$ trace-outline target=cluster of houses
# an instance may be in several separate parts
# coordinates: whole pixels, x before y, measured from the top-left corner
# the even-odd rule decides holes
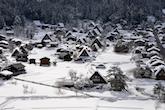
[[[126,89],[125,76],[123,74],[117,73],[113,73],[106,75],[108,76],[103,76],[100,72],[96,71],[92,72],[92,75],[87,78],[83,79],[84,78],[76,78],[79,80],[65,79],[61,81],[58,81],[56,82],[57,86],[62,87],[66,87],[70,88],[73,87],[77,89],[88,89],[93,88],[102,89],[104,85],[106,88],[106,90],[121,91]]]
[[[135,61],[138,67],[138,68],[135,72],[135,77],[142,78],[152,78],[158,80],[165,80],[165,63],[160,51],[161,51],[158,46],[156,41],[155,36],[153,33],[153,29],[149,28],[145,30],[139,30],[138,29],[137,34],[144,36],[143,37],[137,40],[136,39],[135,47],[133,52],[136,57],[134,58],[136,59]],[[161,33],[158,33],[158,37],[159,35]]]
[[[161,51],[158,46],[155,38],[154,31],[155,30],[156,30],[158,35],[157,35],[160,40],[162,46],[164,46],[165,42],[165,38],[164,35],[165,31],[165,27],[161,24],[157,24],[159,25],[156,25],[154,30],[150,26],[143,28],[140,26],[133,30],[132,35],[123,35],[121,31],[117,28],[113,30],[114,31],[108,33],[106,38],[111,41],[115,41],[114,50],[115,52],[120,53],[127,53],[132,51],[134,60],[137,65],[138,69],[136,69],[134,75],[139,78],[153,78],[159,80],[165,80],[165,63],[160,51]]]
[[[120,53],[127,53],[133,50],[133,52],[138,69],[134,72],[136,77],[145,78],[152,78],[160,80],[165,80],[165,63],[160,53],[160,50],[157,45],[155,38],[153,34],[153,29],[149,27],[143,30],[141,27],[136,28],[132,33],[133,36],[126,36],[122,34],[118,28],[115,29],[107,34],[105,37],[102,26],[91,21],[87,22],[82,28],[66,28],[63,23],[59,23],[55,26],[51,26],[44,24],[42,24],[38,21],[34,21],[35,25],[39,28],[45,29],[46,28],[52,28],[54,32],[45,34],[39,41],[35,41],[27,44],[23,44],[20,40],[14,39],[8,39],[0,34],[0,53],[2,54],[3,50],[10,49],[12,52],[11,56],[17,60],[15,61],[22,62],[29,62],[29,64],[37,64],[35,58],[28,59],[30,52],[33,48],[51,48],[56,50],[55,55],[59,59],[65,61],[86,62],[95,59],[97,52],[101,51],[108,45],[107,40],[115,42],[114,51]],[[107,81],[96,71],[90,79],[95,83],[107,83]],[[165,27],[162,27],[162,25],[158,25],[154,27],[158,30],[158,35],[163,46],[165,43],[165,37],[163,36],[165,31]],[[40,58],[40,66],[51,66],[50,58],[46,57],[42,57],[44,58]],[[52,63],[56,66],[56,61]]]
[[[65,28],[64,25],[60,24],[62,25],[57,26],[54,33],[45,34],[41,40],[41,41],[37,42],[39,41],[33,43],[34,47],[39,48],[47,47],[48,48],[54,48],[57,50],[55,54],[56,55],[57,55],[59,59],[61,59],[65,61],[69,61],[73,60],[78,61],[82,61],[84,62],[91,59],[92,53],[97,52],[98,50],[103,48],[105,44],[103,39],[102,36],[103,29],[102,28],[99,24],[95,24],[94,22],[90,22],[88,25],[88,30],[79,29],[75,28],[70,29],[70,30]],[[61,45],[67,45],[66,48],[59,46]],[[71,44],[73,46],[70,48]]]
[[[37,64],[36,59],[34,58],[29,58],[30,51],[34,48],[44,48],[42,47],[48,48],[52,48],[56,51],[55,55],[60,59],[65,61],[69,61],[73,60],[77,62],[81,62],[80,61],[84,62],[92,59],[94,53],[102,49],[105,44],[102,38],[102,34],[103,30],[100,24],[96,24],[92,21],[88,23],[87,24],[84,29],[79,29],[75,28],[69,29],[65,28],[65,27],[63,23],[59,23],[55,26],[50,27],[53,28],[54,32],[45,34],[41,40],[28,43],[24,43],[20,40],[15,38],[10,37],[6,37],[2,35],[0,35],[0,43],[1,55],[4,50],[9,50],[7,51],[11,52],[11,57],[15,59],[18,63],[16,63],[9,65],[2,69],[0,77],[8,79],[10,78],[17,75],[26,73],[24,67],[24,66],[21,62],[27,62],[30,64]],[[50,58],[46,57],[42,57],[44,58],[40,58],[40,63],[39,61],[40,66],[49,66],[53,63],[55,66],[57,62],[50,62]],[[48,25],[44,25],[37,21],[34,21],[35,25],[39,28],[46,29],[46,28],[50,28]],[[68,45],[64,48],[59,45]],[[72,44],[72,48],[68,47]]]

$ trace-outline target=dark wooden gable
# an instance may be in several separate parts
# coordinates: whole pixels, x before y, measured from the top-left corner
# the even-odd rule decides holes
[[[81,51],[80,56],[83,56],[88,57],[89,55],[86,49],[82,49],[82,53]]]
[[[91,46],[95,44],[96,43],[99,47],[100,48],[103,46],[101,42],[96,38],[93,42]]]
[[[163,69],[162,69],[157,73],[156,78],[158,80],[165,80],[165,70]]]
[[[98,46],[95,42],[95,44],[91,46],[92,50],[96,52],[97,50],[98,52]]]
[[[97,25],[93,28],[96,29],[97,29],[101,34],[103,30],[101,26]]]
[[[90,78],[91,81],[95,84],[107,84],[106,80],[97,72],[95,72]]]
[[[15,49],[12,54],[12,55],[10,56],[15,57],[20,54],[22,53],[17,49]]]
[[[28,54],[28,50],[26,49],[22,46],[21,45],[20,49],[23,54]]]
[[[52,41],[52,40],[48,34],[46,34],[42,40],[42,42],[48,41]]]

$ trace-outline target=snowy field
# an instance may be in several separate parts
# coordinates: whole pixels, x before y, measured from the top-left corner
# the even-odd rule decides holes
[[[152,94],[153,85],[157,83],[157,81],[144,79],[133,79],[132,74],[132,70],[136,68],[136,65],[130,60],[132,56],[131,54],[117,54],[113,52],[113,46],[109,46],[104,52],[100,52],[97,57],[95,61],[85,63],[81,64],[73,62],[64,62],[58,61],[56,66],[51,65],[50,67],[42,67],[38,65],[40,64],[35,65],[31,65],[27,63],[23,63],[26,67],[27,74],[22,75],[15,77],[26,81],[22,81],[13,79],[5,82],[1,85],[0,90],[0,110],[165,110],[165,105],[158,105],[157,102],[150,97],[139,92],[134,88],[138,87],[145,88],[145,93]],[[100,90],[90,91],[79,91],[68,89],[61,89],[54,87],[56,81],[60,79],[68,78],[68,72],[71,70],[75,70],[79,75],[81,74],[86,77],[90,77],[96,69],[93,65],[97,65],[100,64],[105,64],[106,68],[105,70],[97,70],[104,75],[110,67],[117,64],[132,81],[128,81],[127,84],[129,85],[128,92],[117,92]],[[36,58],[39,63],[39,58],[46,57],[50,57],[51,61],[55,61],[56,59],[55,55],[54,55],[56,51],[53,49],[49,50],[45,48],[41,49],[34,49],[31,53],[29,57]],[[33,83],[34,82],[41,83],[41,85]]]

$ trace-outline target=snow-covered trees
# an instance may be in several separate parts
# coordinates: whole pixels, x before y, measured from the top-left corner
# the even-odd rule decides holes
[[[116,66],[111,67],[108,71],[108,73],[107,78],[110,83],[111,87],[111,90],[117,91],[121,91],[126,89],[127,83],[126,85],[126,80],[129,79],[125,76],[120,68]]]
[[[78,79],[77,74],[77,72],[73,70],[70,70],[69,73],[70,78],[72,81],[76,81]]]
[[[26,29],[26,37],[32,39],[33,39],[35,32],[35,28],[33,24],[29,24]]]
[[[158,100],[161,102],[165,103],[165,87],[160,83],[156,84],[155,85],[153,91],[155,95],[156,95]]]
[[[14,24],[13,22],[14,28],[14,32],[16,36],[19,36],[24,33],[24,27],[23,29],[24,23],[23,17],[19,16],[16,16],[14,20]]]
[[[76,21],[79,19],[84,19],[100,20],[104,22],[110,21],[115,22],[117,22],[124,18],[128,23],[133,24],[137,24],[145,20],[147,20],[147,15],[152,15],[158,19],[162,19],[162,14],[163,14],[161,10],[163,9],[165,5],[165,1],[163,0],[155,1],[157,0],[104,0],[0,0],[0,8],[1,6],[0,15],[4,20],[4,22],[8,25],[12,25],[16,16],[21,15],[25,16],[26,18],[31,20],[38,19],[45,22],[46,23],[50,23],[54,24],[58,22],[65,22],[65,23]]]
[[[0,13],[0,29],[2,29],[5,24],[5,23],[4,19],[1,15]]]

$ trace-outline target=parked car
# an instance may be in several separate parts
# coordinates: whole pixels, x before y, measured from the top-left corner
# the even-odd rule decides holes
[[[104,64],[100,64],[95,67],[98,69],[106,69],[105,65]]]

